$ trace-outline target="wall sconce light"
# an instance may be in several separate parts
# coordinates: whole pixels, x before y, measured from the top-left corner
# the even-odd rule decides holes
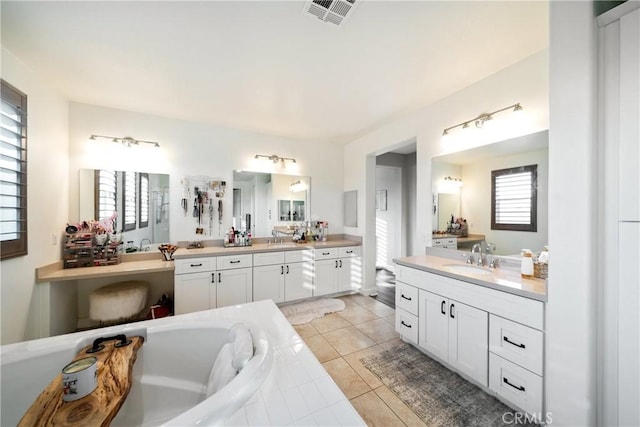
[[[472,119],[468,120],[447,128],[443,131],[442,135],[445,136],[449,134],[453,129],[460,127],[463,129],[467,129],[473,124],[477,128],[481,129],[485,124],[488,121],[492,120],[494,115],[501,112],[506,111],[511,109],[514,112],[518,112],[524,110],[520,103],[517,103],[512,105],[499,109],[490,113],[484,113]]]
[[[127,147],[138,146],[141,144],[149,144],[158,149],[160,146],[158,142],[142,140],[139,140],[128,136],[122,137],[113,137],[109,136],[99,135],[92,134],[89,139],[93,141],[99,138],[104,139],[108,139],[115,143],[119,143]]]
[[[280,163],[283,168],[285,167],[285,161],[288,160],[294,162],[292,163],[296,163],[296,158],[291,158],[281,157],[277,155],[274,154],[270,155],[264,155],[256,154],[254,157],[255,159],[264,158],[271,160],[274,164]]]
[[[290,187],[290,191],[293,192],[299,192],[305,190],[306,188],[305,184],[303,183],[299,180],[297,180],[297,181],[291,184]]]

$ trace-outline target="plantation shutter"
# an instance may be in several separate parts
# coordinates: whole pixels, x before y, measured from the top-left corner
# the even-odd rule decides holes
[[[514,168],[492,171],[492,229],[523,231],[536,231],[537,179],[537,165],[530,165]]]

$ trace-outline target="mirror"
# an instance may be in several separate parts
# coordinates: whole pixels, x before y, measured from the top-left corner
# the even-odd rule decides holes
[[[297,223],[309,220],[310,206],[310,177],[241,171],[233,171],[233,227],[243,230],[250,228],[254,237],[270,237],[274,229],[279,229],[283,233],[287,233],[287,226],[293,223]]]
[[[467,219],[469,235],[484,235],[486,242],[496,243],[496,255],[519,255],[522,248],[528,248],[538,253],[548,241],[548,130],[535,133],[459,152],[432,158],[433,218],[433,231],[446,230],[452,214]],[[537,232],[491,230],[491,171],[526,165],[537,164]],[[468,252],[469,247],[459,248]]]
[[[102,219],[108,218],[115,210],[117,214],[115,230],[119,231],[124,230],[123,241],[126,243],[131,242],[130,247],[126,252],[132,252],[140,248],[143,242],[143,250],[157,250],[157,244],[170,242],[169,199],[169,175],[140,172],[79,169],[79,220]]]

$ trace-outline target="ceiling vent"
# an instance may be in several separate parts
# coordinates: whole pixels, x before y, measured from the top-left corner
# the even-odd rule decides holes
[[[338,26],[342,25],[355,6],[356,0],[313,0],[306,3],[304,9],[305,13],[310,14],[321,20],[334,24]]]

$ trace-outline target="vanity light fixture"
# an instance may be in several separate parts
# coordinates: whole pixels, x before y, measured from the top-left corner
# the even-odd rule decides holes
[[[296,159],[295,158],[291,158],[281,157],[275,154],[269,155],[264,155],[256,154],[254,157],[255,159],[264,158],[271,160],[274,164],[281,163],[281,167],[285,167],[285,161],[288,160],[294,162],[292,163],[296,163]]]
[[[147,144],[151,145],[155,148],[159,148],[160,146],[158,142],[153,141],[139,140],[128,136],[122,137],[116,137],[92,134],[89,139],[94,141],[99,138],[108,139],[115,143],[119,143],[126,147],[138,146],[141,144]]]
[[[474,124],[476,128],[483,128],[484,124],[488,121],[492,120],[494,115],[501,112],[506,111],[511,109],[514,112],[518,112],[524,110],[520,103],[517,103],[512,105],[499,109],[490,113],[484,113],[472,119],[468,120],[447,128],[443,131],[442,135],[444,136],[449,135],[450,131],[456,128],[460,127],[463,129],[469,128],[471,124]]]
[[[455,177],[447,176],[443,178],[443,180],[452,184],[459,185],[457,186],[462,186],[463,184],[462,179],[457,178]]]

